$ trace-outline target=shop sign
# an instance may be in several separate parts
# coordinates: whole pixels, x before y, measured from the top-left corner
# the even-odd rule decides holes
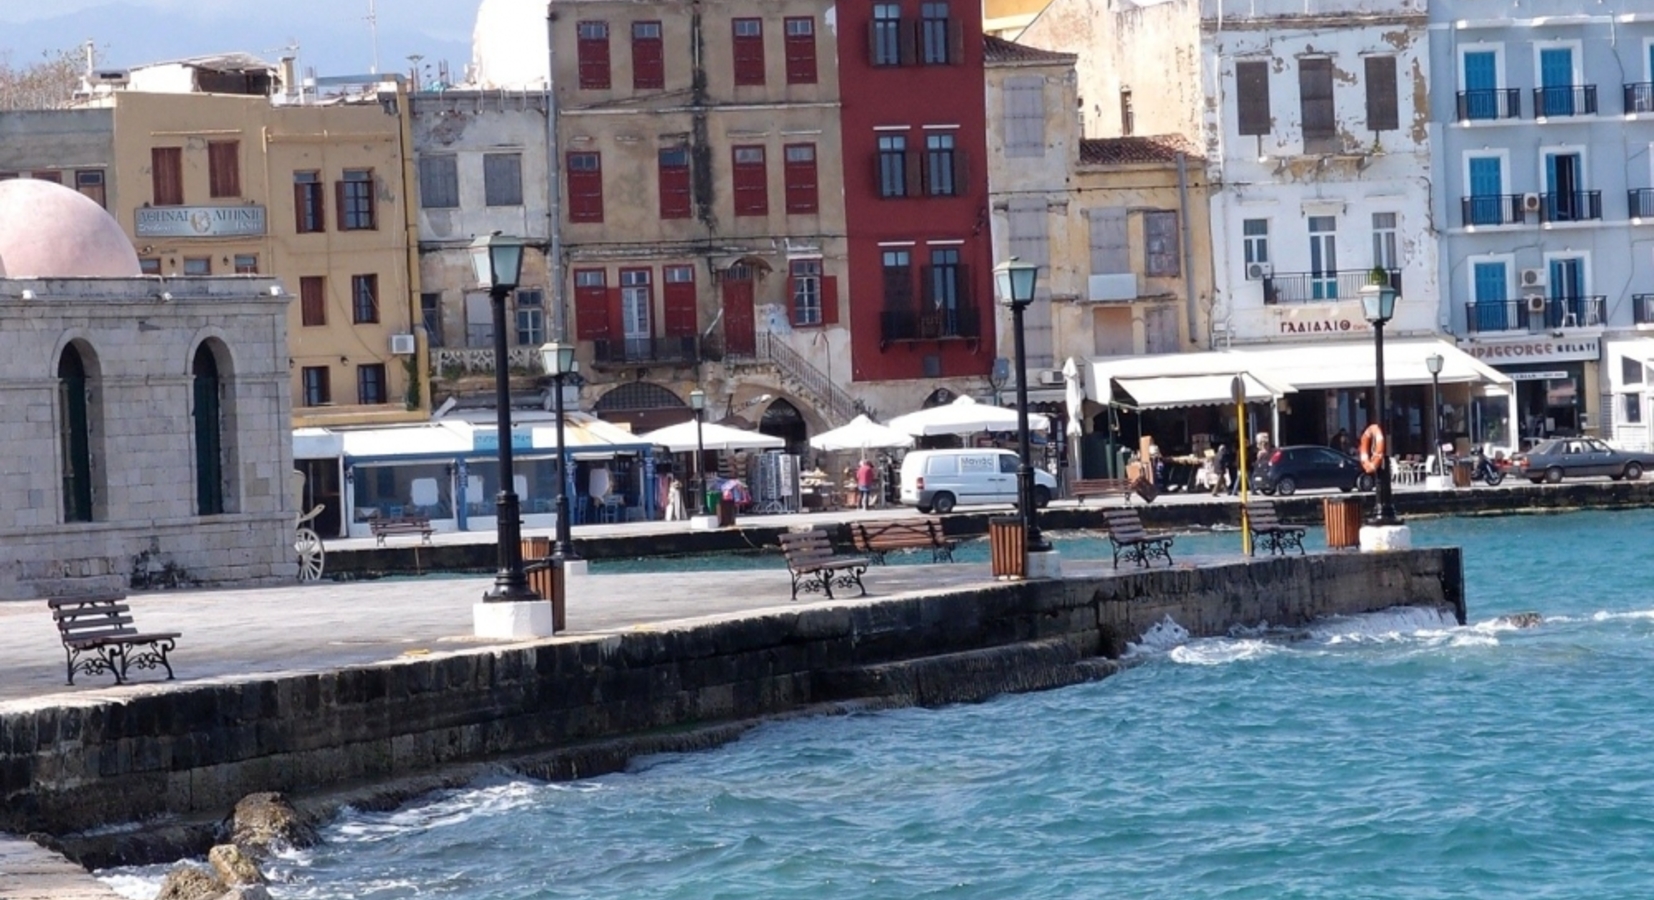
[[[498,428],[493,429],[478,429],[473,432],[473,452],[495,452],[499,451]],[[513,429],[511,437],[513,451],[532,449],[532,436],[529,431]]]
[[[1478,360],[1494,365],[1589,360],[1598,360],[1601,353],[1600,338],[1564,338],[1528,337],[1523,339],[1500,341],[1477,339],[1471,343],[1461,343],[1460,348]]]
[[[266,216],[264,206],[247,205],[227,207],[149,207],[137,209],[135,213],[135,233],[138,238],[190,237],[263,236],[266,232]]]
[[[1355,304],[1338,303],[1332,304],[1297,305],[1286,307],[1272,307],[1271,312],[1276,320],[1277,333],[1281,335],[1323,335],[1331,337],[1345,336],[1370,331],[1370,325],[1360,314],[1359,306]]]
[[[1551,371],[1523,372],[1505,373],[1515,382],[1529,381],[1563,380],[1570,377],[1568,372],[1559,370]]]

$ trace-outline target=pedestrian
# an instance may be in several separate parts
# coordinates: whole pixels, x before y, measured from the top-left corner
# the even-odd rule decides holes
[[[861,509],[871,509],[874,505],[873,493],[877,480],[877,472],[870,460],[863,458],[860,463],[855,473],[855,477],[859,498],[859,505]]]
[[[1228,493],[1232,495],[1237,493],[1239,485],[1238,465],[1236,452],[1226,443],[1219,446],[1218,454],[1218,465],[1220,477],[1213,493],[1217,494],[1223,491],[1226,483]]]
[[[1340,428],[1336,433],[1330,442],[1332,447],[1345,454],[1349,454],[1351,449],[1351,443],[1346,429]]]

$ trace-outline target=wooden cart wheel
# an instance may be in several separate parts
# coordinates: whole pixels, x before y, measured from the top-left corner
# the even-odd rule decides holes
[[[309,582],[318,581],[322,576],[325,566],[325,548],[319,535],[310,528],[300,527],[295,531],[294,546],[298,564],[298,577],[301,582]]]

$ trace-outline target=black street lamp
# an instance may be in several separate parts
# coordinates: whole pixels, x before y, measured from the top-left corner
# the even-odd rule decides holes
[[[554,392],[554,415],[556,420],[557,486],[555,501],[556,533],[552,556],[558,561],[578,559],[571,542],[566,467],[568,463],[565,449],[564,384],[566,377],[574,371],[575,345],[551,341],[540,348],[546,372],[552,377]]]
[[[1383,283],[1370,283],[1360,289],[1365,317],[1373,327],[1375,339],[1376,365],[1376,421],[1383,438],[1377,476],[1377,505],[1374,516],[1368,523],[1377,526],[1392,526],[1401,524],[1395,513],[1392,500],[1391,465],[1390,460],[1391,450],[1388,445],[1386,397],[1383,339],[1384,325],[1393,317],[1397,293],[1387,280]]]
[[[494,234],[477,238],[469,245],[477,283],[488,288],[492,305],[500,487],[496,505],[496,526],[498,569],[494,587],[483,596],[486,602],[520,602],[540,599],[528,585],[522,559],[520,507],[514,481],[505,300],[518,285],[524,246],[522,239]]]
[[[1444,358],[1438,353],[1433,353],[1424,360],[1432,378],[1432,392],[1430,445],[1431,457],[1435,462],[1435,475],[1439,476],[1445,473],[1440,445],[1440,432],[1441,426],[1439,392],[1439,377],[1444,364]]]
[[[702,468],[704,455],[703,430],[702,426],[706,399],[705,392],[698,388],[689,393],[689,403],[694,415],[696,426],[697,446],[694,471],[695,479],[695,495],[692,500],[693,506],[699,509],[703,515],[707,513],[705,496],[706,492],[704,473]]]
[[[1037,264],[1022,262],[1014,255],[994,269],[1001,303],[1009,307],[1013,316],[1014,363],[1017,374],[1016,390],[1019,446],[1018,491],[1019,505],[1025,531],[1025,550],[1030,553],[1051,551],[1051,547],[1043,538],[1039,530],[1037,510],[1034,501],[1034,479],[1031,458],[1026,377],[1027,371],[1024,329],[1024,312],[1034,299],[1038,272]]]

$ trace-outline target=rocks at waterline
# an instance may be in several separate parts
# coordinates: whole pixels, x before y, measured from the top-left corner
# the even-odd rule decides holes
[[[275,847],[302,848],[313,845],[317,840],[313,825],[293,807],[283,794],[276,792],[250,794],[237,803],[234,811],[231,838],[232,843],[246,851],[256,860],[268,859]]]

